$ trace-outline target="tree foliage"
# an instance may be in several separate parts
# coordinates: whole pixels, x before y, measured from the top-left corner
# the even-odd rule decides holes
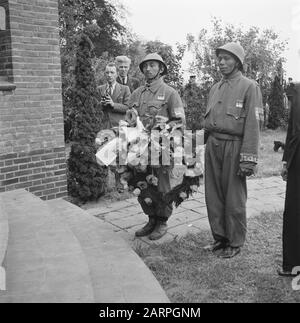
[[[70,156],[68,160],[68,191],[71,196],[78,198],[82,201],[94,200],[104,194],[106,179],[106,171],[97,164],[95,155],[96,151],[95,144],[95,139],[97,134],[101,128],[103,114],[101,110],[97,96],[96,85],[91,64],[92,52],[93,45],[87,35],[81,34],[76,57],[75,80],[75,86],[71,94],[71,100],[74,113],[73,119],[74,121],[72,138],[73,142],[71,148]]]
[[[75,83],[74,67],[76,63],[76,47],[78,38],[83,31],[92,41],[96,48],[97,55],[100,57],[112,56],[124,47],[118,39],[124,34],[126,29],[118,22],[119,13],[123,10],[118,10],[109,2],[105,0],[59,0],[59,26],[62,73],[62,88],[65,128],[65,140],[68,141],[72,123],[72,116],[71,93]]]
[[[106,52],[113,56],[118,56],[126,47],[126,40],[128,33],[127,29],[121,23],[122,15],[124,8],[120,5],[117,7],[110,2],[105,0],[94,0],[97,8],[101,10],[101,16],[96,19],[97,24],[99,27],[101,32],[92,36],[91,39],[95,46],[95,56],[100,57]]]
[[[203,98],[202,92],[200,87],[195,83],[188,83],[184,88],[182,97],[184,104],[185,108],[186,120],[187,129],[193,130],[193,131],[201,129],[202,121],[203,121],[206,108]]]
[[[194,63],[191,67],[191,71],[197,74],[201,82],[201,86],[206,97],[213,83],[217,82],[221,77],[217,64],[215,53],[216,48],[232,41],[239,42],[245,50],[246,56],[244,67],[246,76],[255,80],[259,81],[262,91],[265,103],[270,90],[270,86],[276,71],[276,64],[280,58],[284,62],[283,53],[288,42],[280,40],[279,35],[271,29],[260,30],[258,27],[251,27],[247,29],[242,28],[241,26],[237,27],[231,24],[224,24],[221,19],[212,18],[212,28],[210,32],[206,29],[202,29],[199,34],[197,40],[193,35],[188,35],[188,47],[195,55],[195,59]]]
[[[281,126],[285,125],[287,120],[286,119],[284,101],[284,91],[282,83],[280,78],[277,74],[272,84],[271,90],[268,102],[270,107],[269,110],[268,128],[272,129],[276,129]]]

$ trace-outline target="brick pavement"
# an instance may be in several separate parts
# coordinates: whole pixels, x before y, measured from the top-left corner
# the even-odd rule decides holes
[[[204,186],[202,185],[199,189],[198,193],[194,194],[190,199],[182,203],[173,213],[168,222],[169,227],[168,232],[163,238],[157,241],[150,241],[147,237],[139,238],[135,238],[134,232],[147,222],[147,217],[143,212],[135,197],[122,201],[111,203],[113,202],[88,203],[82,207],[90,214],[95,216],[111,226],[112,230],[130,243],[133,248],[139,245],[144,245],[159,244],[185,235],[188,233],[196,233],[202,230],[209,230],[209,226],[204,195]],[[282,181],[281,177],[269,177],[271,178],[253,179],[248,179],[248,191],[247,214],[248,218],[258,215],[263,212],[282,212],[284,207],[286,183]]]

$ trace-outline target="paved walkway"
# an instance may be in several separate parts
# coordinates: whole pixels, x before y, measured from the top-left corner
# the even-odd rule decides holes
[[[204,186],[200,185],[199,192],[179,206],[173,213],[168,222],[169,229],[167,234],[161,239],[157,241],[150,241],[147,237],[141,238],[136,238],[133,233],[147,222],[147,217],[143,212],[135,197],[133,198],[113,203],[109,202],[88,203],[82,207],[90,214],[100,219],[109,225],[113,230],[124,239],[134,248],[138,245],[144,245],[159,244],[185,235],[190,232],[196,233],[202,230],[209,230],[209,226],[204,195]],[[248,217],[256,216],[263,212],[283,211],[286,185],[279,176],[260,179],[252,179],[248,180],[248,192],[247,213]]]

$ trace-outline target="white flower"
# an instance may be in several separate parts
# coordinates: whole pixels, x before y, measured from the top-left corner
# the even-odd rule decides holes
[[[198,192],[198,188],[197,185],[192,185],[191,188],[192,192],[194,193]]]
[[[179,195],[179,197],[183,200],[187,199],[187,194],[185,192],[181,192]]]
[[[151,205],[152,203],[152,199],[150,198],[145,198],[144,200],[147,205]]]
[[[137,188],[137,189],[134,190],[133,193],[137,198],[141,193],[141,190]]]

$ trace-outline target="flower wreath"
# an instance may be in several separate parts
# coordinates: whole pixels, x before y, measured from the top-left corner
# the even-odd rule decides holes
[[[174,203],[177,208],[183,201],[189,198],[191,194],[196,193],[200,184],[204,169],[204,145],[199,145],[195,148],[195,141],[188,141],[184,133],[184,124],[176,122],[168,122],[168,119],[162,116],[156,116],[154,126],[151,131],[156,130],[158,140],[153,140],[150,131],[145,129],[139,118],[136,110],[132,108],[127,111],[125,119],[121,121],[119,127],[100,131],[97,135],[96,142],[97,149],[96,158],[99,165],[110,167],[115,172],[120,173],[120,181],[124,188],[132,192],[136,196],[143,200],[149,206],[153,204],[161,206]],[[155,174],[157,169],[164,171],[171,171],[174,176],[170,180],[171,190],[163,195],[159,190],[159,179]],[[191,153],[183,157],[184,151],[179,142],[181,138],[185,143],[189,142]],[[157,156],[155,165],[152,163],[151,159],[153,155]],[[169,163],[165,164],[166,159]]]

